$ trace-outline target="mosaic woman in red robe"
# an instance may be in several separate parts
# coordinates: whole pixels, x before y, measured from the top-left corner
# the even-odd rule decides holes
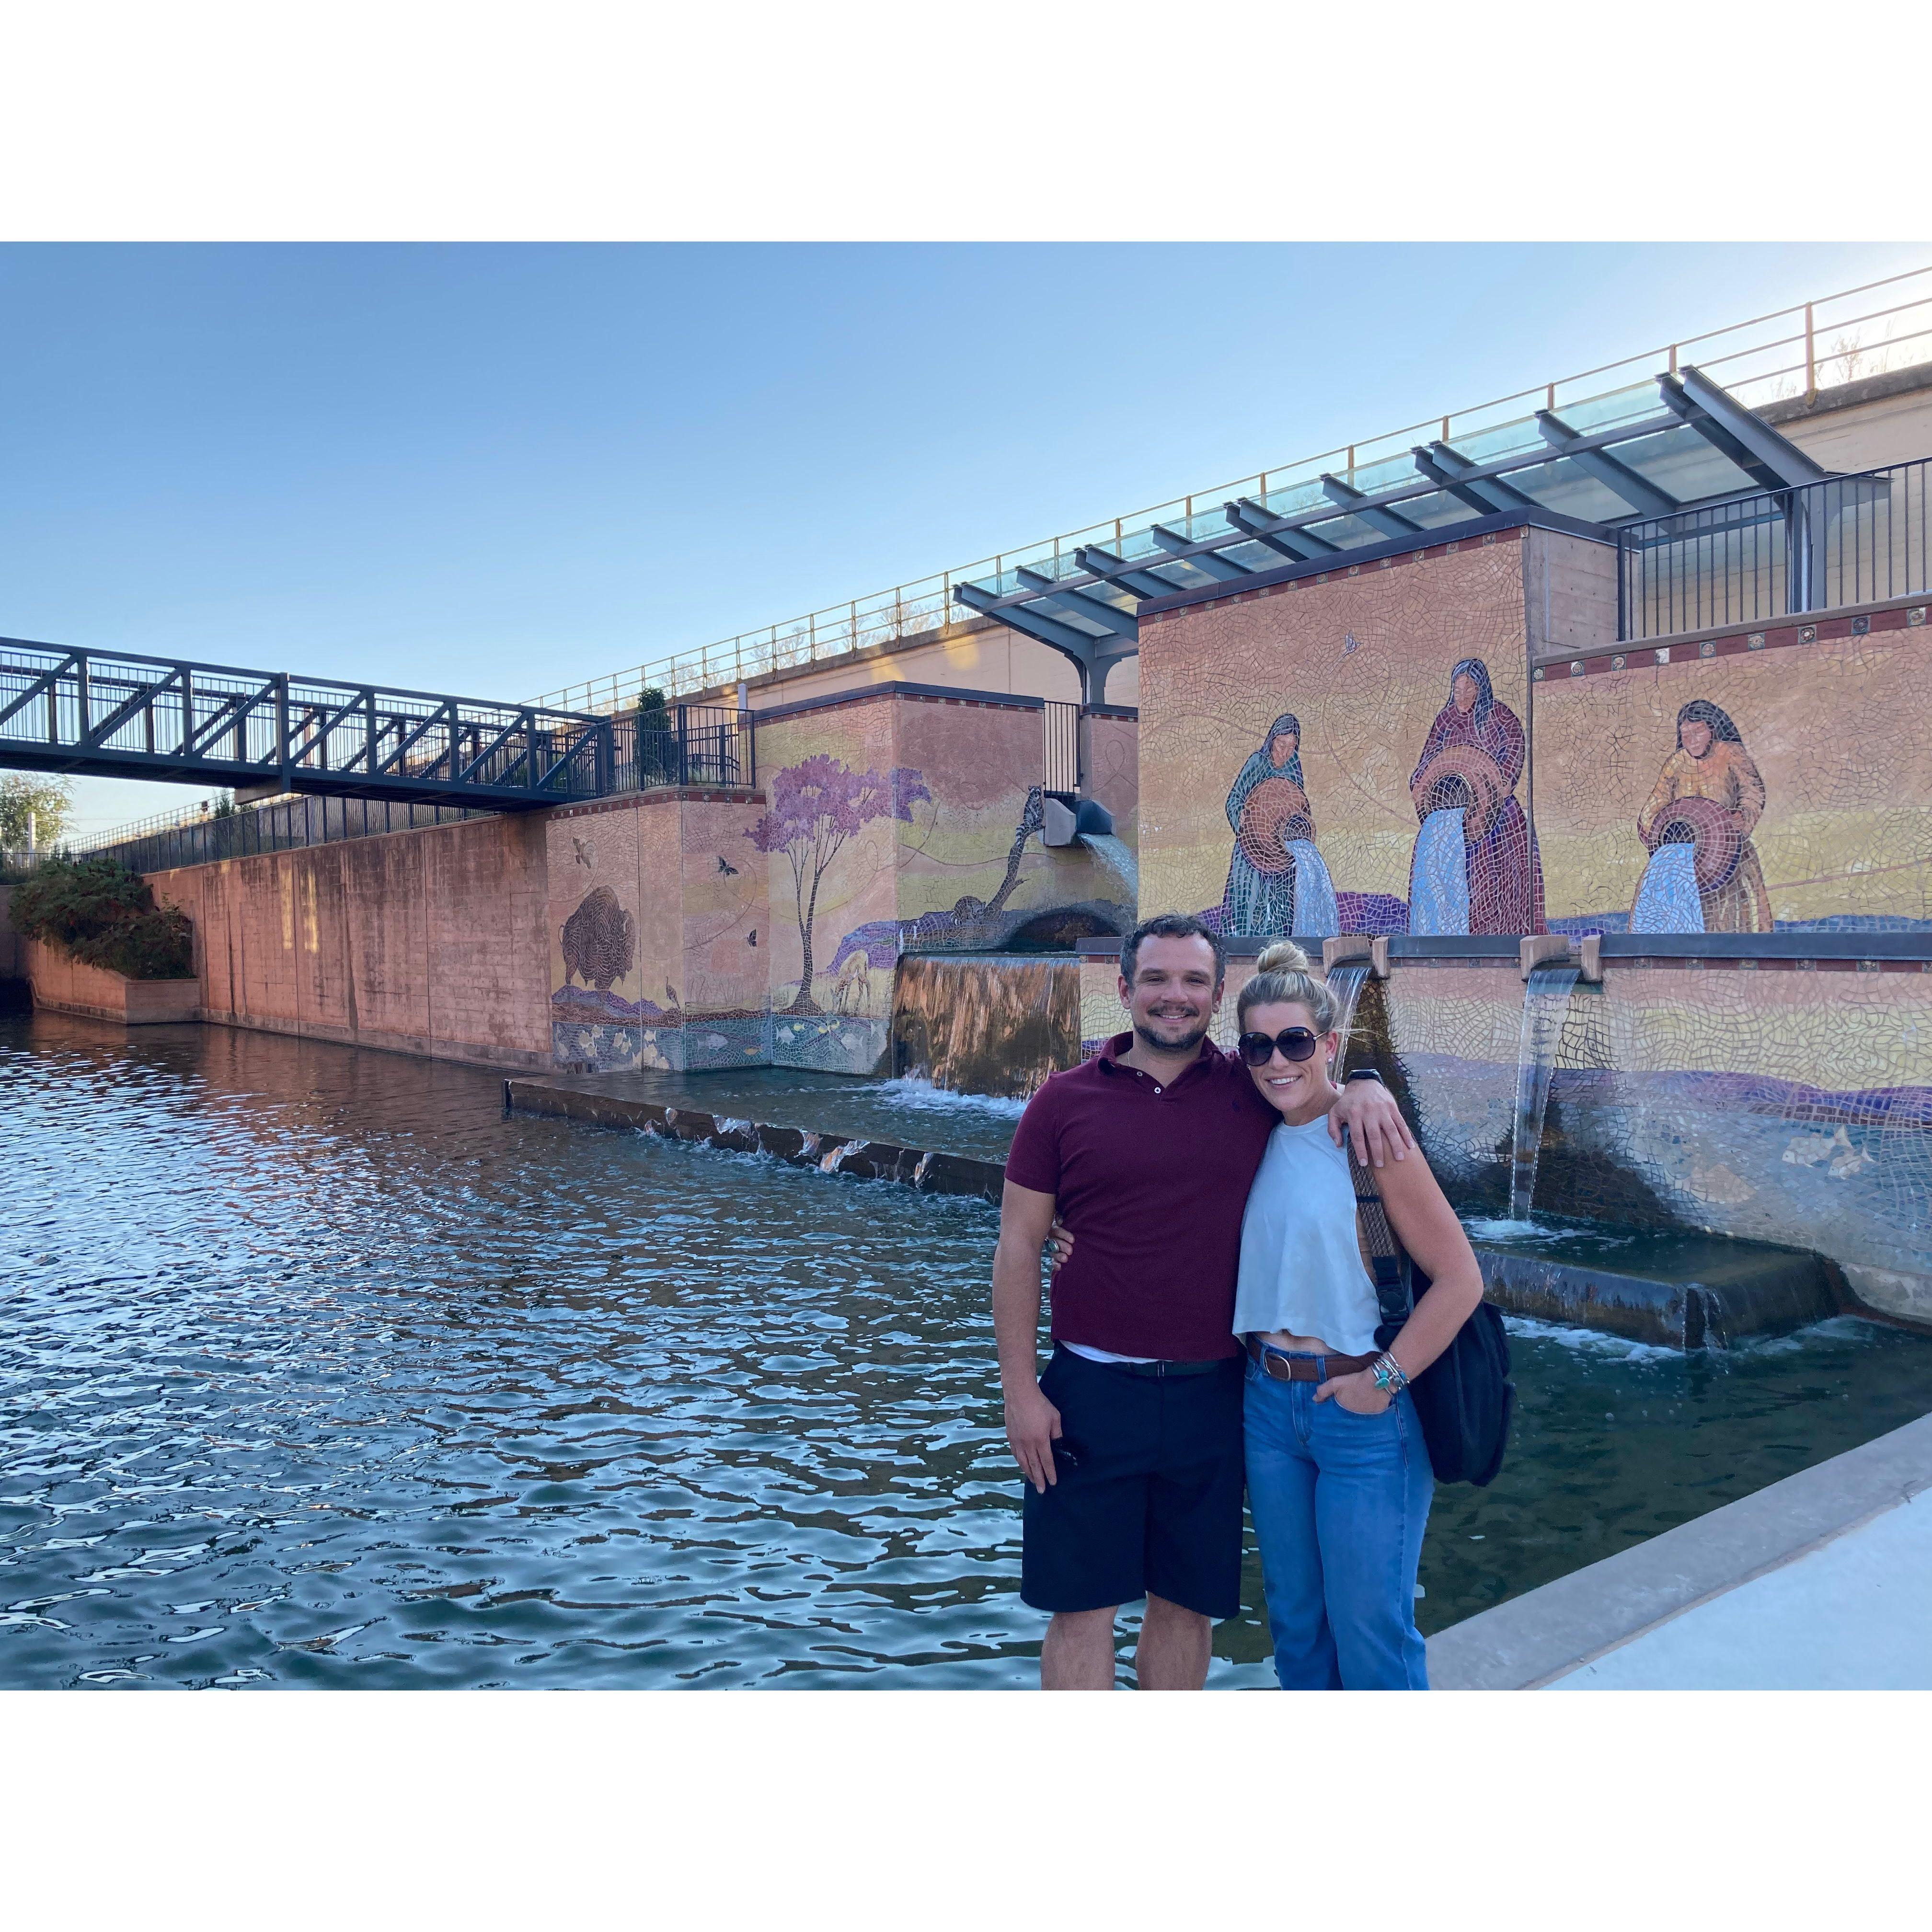
[[[1526,737],[1521,722],[1510,708],[1494,698],[1486,665],[1478,658],[1459,661],[1452,669],[1449,698],[1430,729],[1410,785],[1419,820],[1446,806],[1464,809],[1465,854],[1469,893],[1469,932],[1473,934],[1531,935],[1544,931],[1544,886],[1534,841],[1515,790],[1524,771]]]

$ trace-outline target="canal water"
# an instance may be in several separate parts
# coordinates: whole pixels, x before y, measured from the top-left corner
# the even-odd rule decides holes
[[[1018,1603],[1017,1486],[1000,1438],[986,1290],[997,1216],[989,1206],[631,1135],[502,1115],[500,1079],[482,1071],[210,1027],[119,1033],[48,1016],[0,1022],[0,1684],[1001,1687],[1033,1681],[1042,1620]],[[1687,1358],[1574,1332],[1516,1325],[1520,1420],[1508,1466],[1490,1491],[1440,1491],[1423,1568],[1426,1630],[1459,1618],[1883,1432],[1932,1406],[1932,1345],[1844,1320],[1725,1356]],[[1250,1552],[1243,1616],[1217,1632],[1214,1684],[1270,1684],[1258,1573]]]

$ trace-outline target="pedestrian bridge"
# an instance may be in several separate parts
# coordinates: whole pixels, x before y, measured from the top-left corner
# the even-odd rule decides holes
[[[136,778],[515,811],[600,796],[634,782],[635,733],[615,720],[535,705],[502,704],[275,673],[0,639],[0,766],[64,774]]]

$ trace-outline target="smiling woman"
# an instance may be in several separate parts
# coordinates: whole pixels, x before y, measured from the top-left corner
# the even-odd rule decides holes
[[[1380,1347],[1381,1308],[1359,1244],[1357,1194],[1348,1156],[1330,1136],[1336,1000],[1299,947],[1286,942],[1267,948],[1239,998],[1240,1054],[1257,1090],[1279,1117],[1245,1205],[1234,1322],[1250,1354],[1245,1405],[1246,1482],[1262,1556],[1278,1679],[1284,1689],[1426,1689],[1428,1675],[1413,1602],[1434,1478],[1409,1383],[1436,1362],[1481,1300],[1484,1285],[1468,1239],[1420,1155],[1382,1171],[1380,1192],[1397,1236],[1432,1284],[1386,1349]]]

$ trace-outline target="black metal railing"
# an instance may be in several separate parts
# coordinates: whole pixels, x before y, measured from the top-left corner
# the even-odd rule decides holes
[[[1932,478],[1932,458],[1751,496],[1629,525],[1618,531],[1619,638],[1632,640],[1914,596],[1929,588],[1928,484]]]
[[[84,854],[116,858],[132,871],[145,873],[296,849],[497,814],[491,811],[391,800],[311,796],[296,797],[188,820],[123,839],[107,838],[88,843]]]
[[[1078,733],[1082,707],[1078,704],[1048,700],[1045,705],[1045,734],[1042,789],[1049,793],[1072,794],[1078,791],[1081,777]]]
[[[175,661],[0,639],[0,764],[54,772],[176,780],[220,787],[278,784],[286,790],[512,809],[601,796],[612,788],[612,722],[529,705],[511,705]]]
[[[750,714],[727,706],[676,705],[663,710],[631,713],[615,721],[613,790],[620,792],[674,787],[748,787],[756,782]]]

